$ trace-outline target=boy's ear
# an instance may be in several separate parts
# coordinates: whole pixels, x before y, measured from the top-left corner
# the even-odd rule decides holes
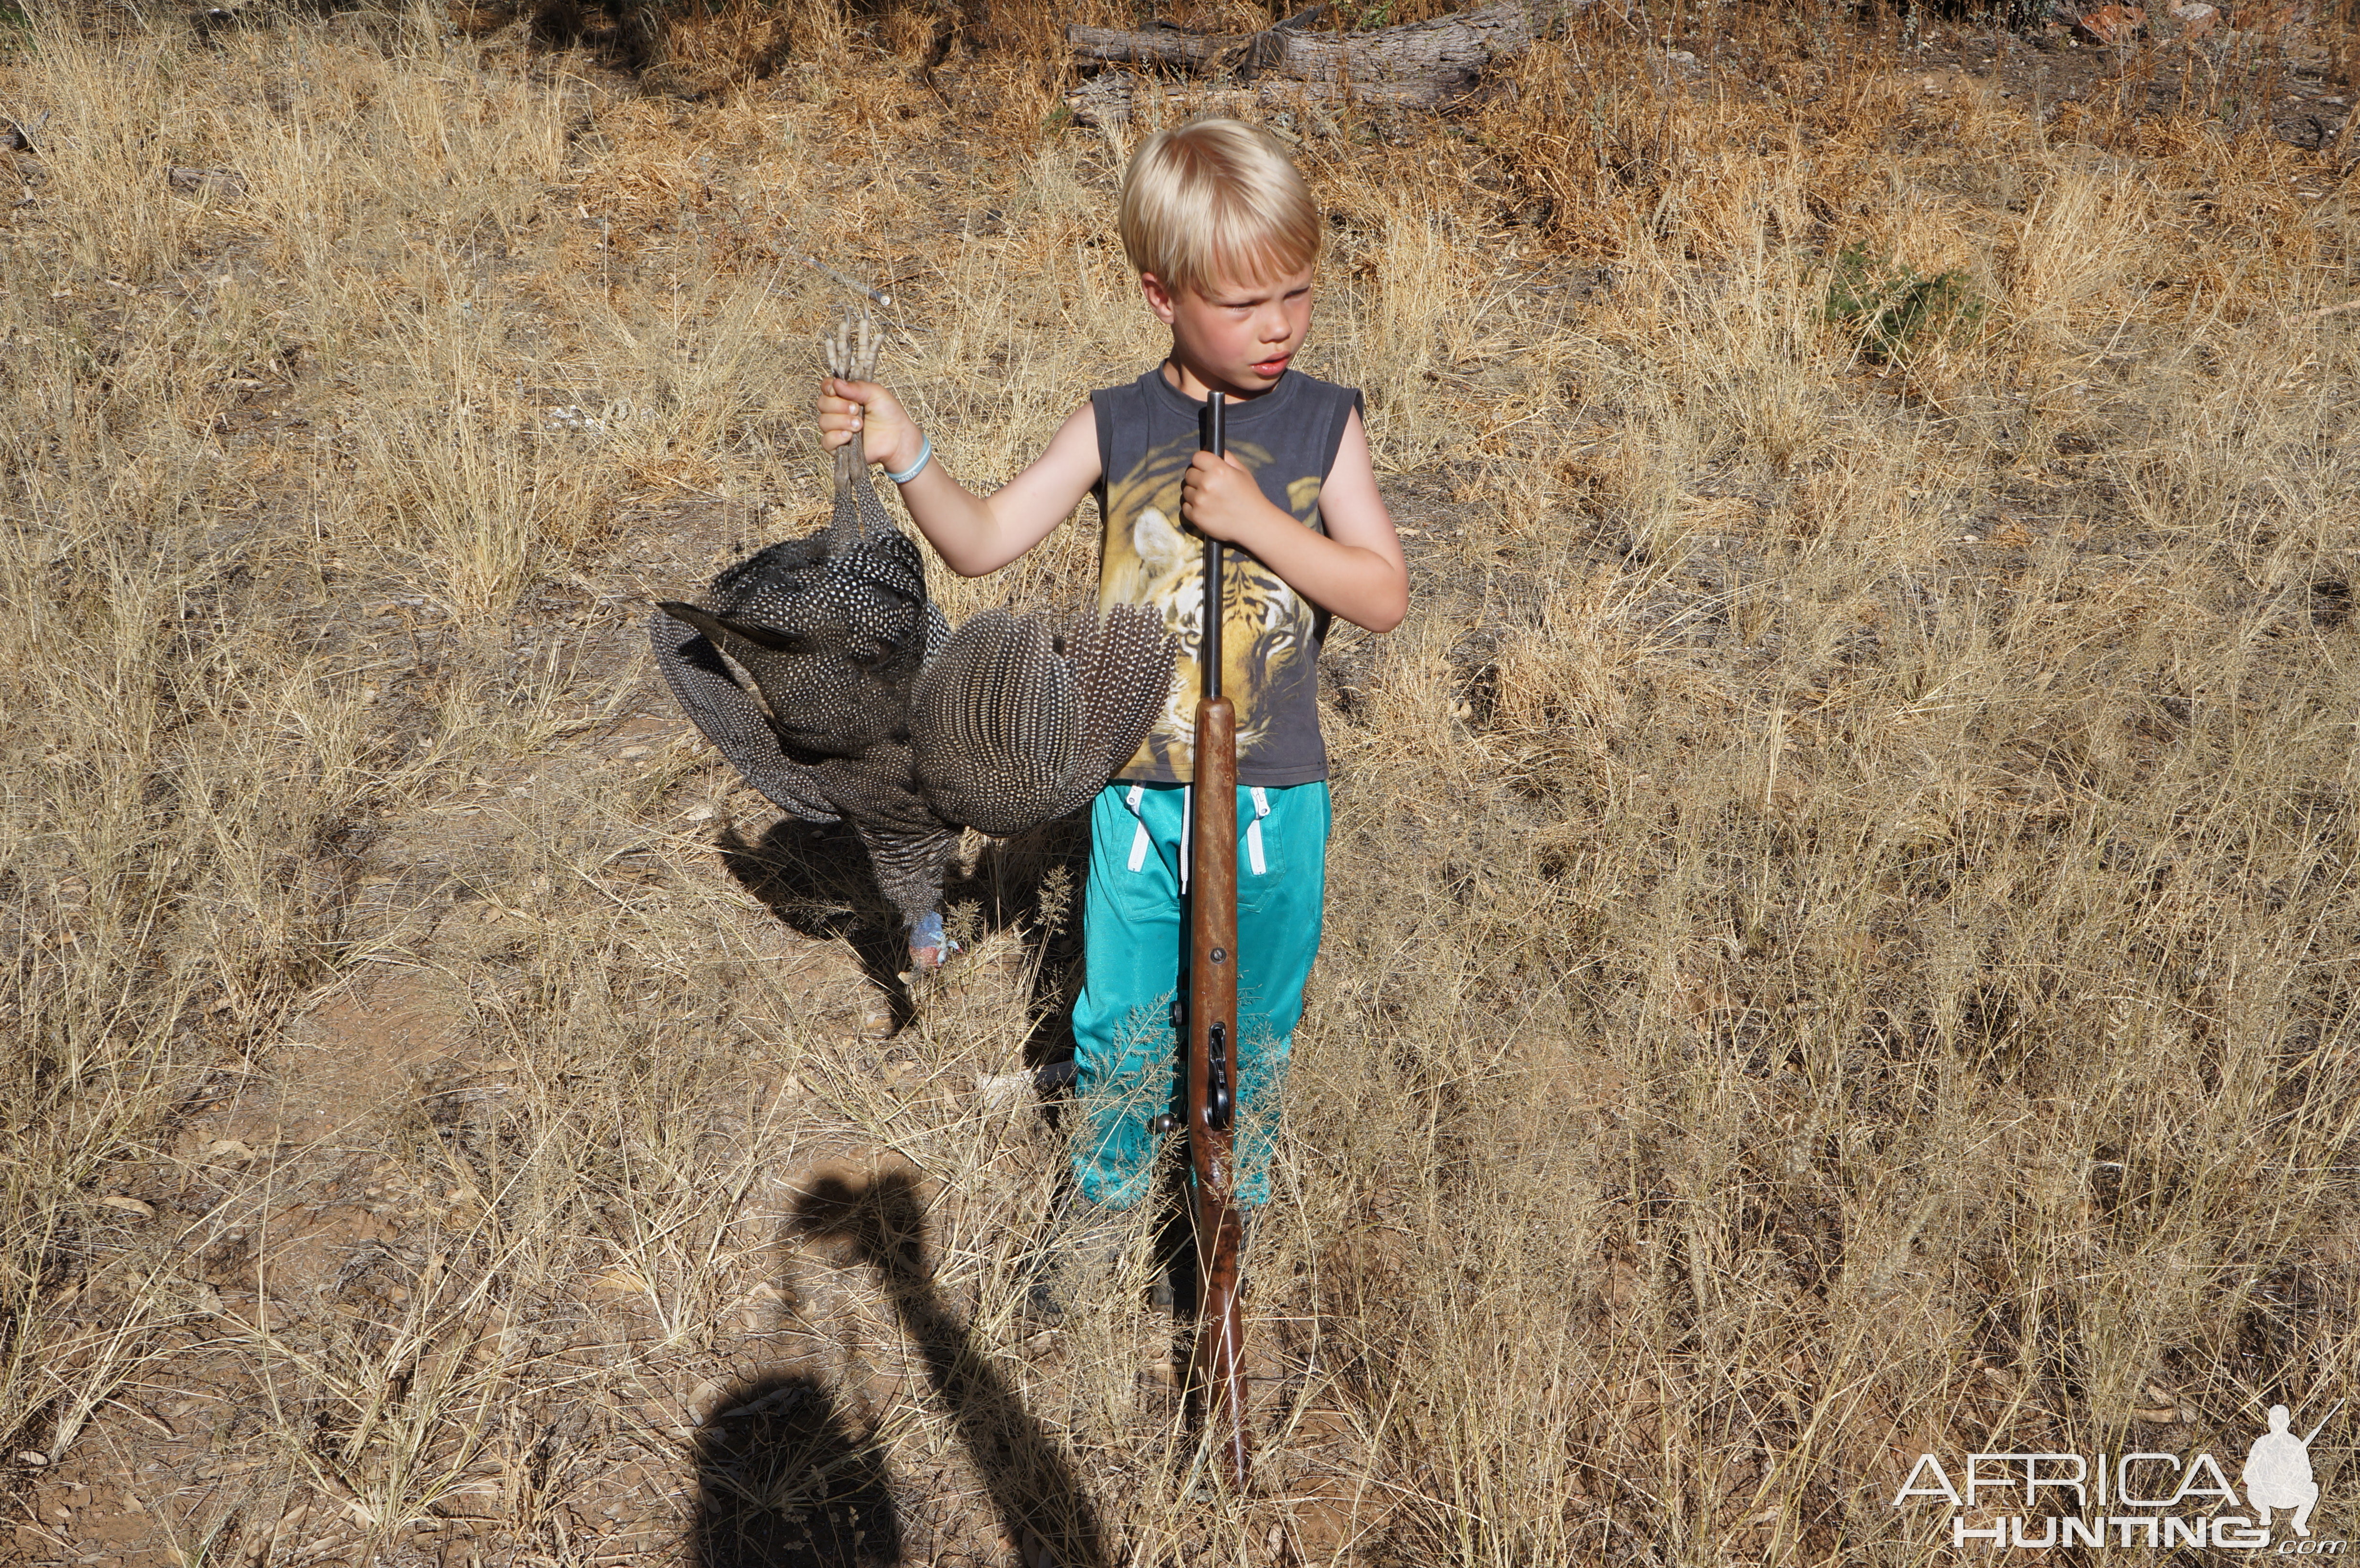
[[[1142,292],[1152,310],[1167,326],[1173,324],[1176,313],[1173,294],[1164,282],[1152,273],[1142,271],[1140,275],[1140,282]]]

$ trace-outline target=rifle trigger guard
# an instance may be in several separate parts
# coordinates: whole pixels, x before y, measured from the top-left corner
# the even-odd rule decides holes
[[[1227,1131],[1231,1125],[1233,1104],[1229,1077],[1226,1022],[1217,1020],[1210,1025],[1207,1032],[1207,1121],[1214,1131]]]

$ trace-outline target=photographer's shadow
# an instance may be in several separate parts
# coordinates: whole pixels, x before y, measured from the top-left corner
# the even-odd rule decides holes
[[[750,1380],[726,1394],[698,1435],[697,1455],[699,1495],[687,1560],[690,1568],[897,1568],[902,1560],[900,1520],[886,1481],[883,1454],[874,1440],[853,1432],[819,1380],[804,1375],[784,1375]]]
[[[803,1194],[796,1204],[795,1225],[808,1239],[834,1241],[875,1271],[903,1332],[922,1354],[933,1392],[949,1412],[1009,1539],[1019,1543],[1027,1562],[1044,1561],[1064,1568],[1105,1568],[1107,1561],[1100,1524],[1065,1454],[1024,1407],[1016,1390],[935,1288],[926,1250],[924,1208],[910,1171],[888,1170],[861,1183],[836,1176],[823,1177]]]

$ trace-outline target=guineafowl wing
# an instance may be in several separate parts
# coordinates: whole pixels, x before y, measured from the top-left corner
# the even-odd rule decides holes
[[[945,821],[931,805],[917,778],[911,744],[887,741],[868,748],[857,757],[822,759],[811,768],[813,779],[830,805],[848,822],[913,833],[956,831],[957,824]]]
[[[920,781],[935,810],[945,818],[997,836],[1020,832],[1053,816],[1070,794],[1070,779],[1080,758],[1082,735],[1071,668],[1056,650],[1047,627],[1034,618],[993,609],[969,619],[926,665],[912,689],[909,728]]]
[[[805,650],[807,639],[795,633],[716,615],[694,604],[675,601],[659,601],[657,607],[661,613],[703,633],[709,641],[741,659],[760,657],[767,653],[799,653]]]
[[[789,759],[765,713],[736,681],[713,643],[696,628],[661,611],[652,616],[648,627],[656,659],[672,692],[703,734],[772,802],[792,815],[813,822],[830,822],[838,820],[812,768]]]

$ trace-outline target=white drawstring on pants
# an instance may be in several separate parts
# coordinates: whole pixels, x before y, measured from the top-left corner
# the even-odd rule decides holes
[[[1252,786],[1248,791],[1255,812],[1247,828],[1244,840],[1251,873],[1256,877],[1267,875],[1261,821],[1272,812],[1265,789]],[[1186,892],[1190,861],[1189,851],[1191,786],[1184,785],[1181,835],[1179,849],[1179,890]],[[1153,846],[1151,834],[1142,818],[1139,818],[1126,866],[1133,874],[1142,870]],[[1144,787],[1133,784],[1126,793],[1126,806],[1138,817]]]

